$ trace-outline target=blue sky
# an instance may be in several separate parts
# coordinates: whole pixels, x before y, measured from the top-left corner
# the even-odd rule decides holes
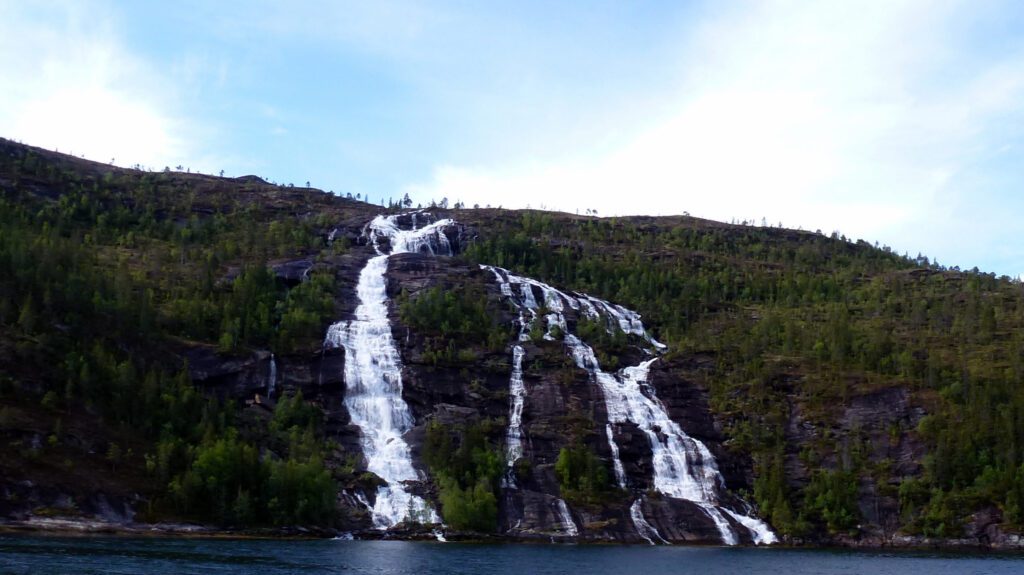
[[[97,0],[30,2],[0,0],[0,135],[121,165],[184,166],[210,173],[251,174],[380,200],[409,193],[417,203],[445,197],[473,204],[615,214],[690,214],[714,219],[764,221],[877,241],[914,256],[920,251],[946,264],[1016,276],[1024,272],[1024,9],[1020,2],[917,0],[694,2],[326,2],[116,2]]]

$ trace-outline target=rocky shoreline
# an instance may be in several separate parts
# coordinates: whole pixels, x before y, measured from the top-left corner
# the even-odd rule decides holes
[[[316,539],[339,537],[345,533],[330,529],[299,527],[264,529],[225,529],[206,525],[187,523],[130,523],[72,517],[32,517],[22,520],[10,520],[0,521],[0,533],[31,533],[45,535],[96,535],[217,538]]]
[[[282,539],[305,540],[320,539],[430,541],[488,543],[545,543],[598,545],[623,543],[609,538],[575,537],[538,535],[533,537],[521,535],[514,537],[463,532],[445,532],[440,537],[438,532],[424,529],[400,529],[388,532],[370,531],[351,532],[328,528],[295,526],[278,528],[230,529],[191,523],[128,523],[76,517],[32,517],[22,520],[0,520],[0,535],[13,533],[63,537],[71,536],[160,537],[183,538],[235,539]],[[897,534],[887,538],[869,536],[861,538],[843,537],[824,542],[794,541],[779,543],[774,547],[814,549],[900,550],[911,551],[917,550],[961,552],[1024,552],[1024,535],[1007,533],[997,532],[978,537],[938,538]]]

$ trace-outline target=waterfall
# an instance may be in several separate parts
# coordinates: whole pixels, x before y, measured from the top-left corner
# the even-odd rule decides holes
[[[656,490],[671,496],[697,502],[717,503],[717,491],[725,485],[713,457],[704,445],[686,435],[678,425],[670,419],[660,402],[645,395],[640,385],[646,383],[650,366],[656,359],[650,359],[637,366],[624,368],[621,378],[599,378],[608,408],[609,418],[614,423],[630,421],[634,422],[648,438],[651,445],[654,470],[654,485]],[[597,369],[592,350],[587,349],[585,364]]]
[[[627,481],[624,467],[621,461],[619,449],[617,443],[614,439],[612,423],[606,424],[606,434],[609,446],[611,451],[614,471],[618,486],[623,489],[627,488]]]
[[[717,507],[711,504],[703,502],[697,502],[698,505],[713,522],[720,533],[723,543],[730,546],[738,544],[738,539],[736,533]]]
[[[324,344],[344,348],[346,353],[344,376],[346,387],[345,405],[353,422],[360,430],[362,449],[367,461],[367,469],[383,479],[386,485],[379,486],[371,512],[375,529],[386,529],[408,519],[426,523],[440,523],[438,516],[424,499],[408,492],[404,482],[422,479],[412,465],[409,447],[403,437],[413,426],[413,418],[402,396],[401,364],[388,317],[385,274],[390,255],[409,252],[452,253],[443,229],[452,220],[442,220],[413,231],[400,230],[395,217],[377,216],[367,227],[367,232],[378,255],[370,259],[360,273],[356,289],[359,303],[353,320],[339,322],[330,326]],[[391,246],[390,254],[382,253],[380,239],[388,239]]]
[[[665,495],[690,501],[698,505],[716,526],[724,544],[735,545],[738,539],[731,523],[722,515],[722,509],[749,531],[755,543],[772,543],[777,540],[768,526],[758,519],[722,507],[718,493],[726,487],[713,456],[703,443],[690,437],[672,420],[647,381],[651,364],[657,360],[657,356],[613,374],[602,371],[592,348],[569,331],[563,311],[568,307],[592,318],[606,316],[609,331],[617,329],[643,339],[657,352],[667,348],[648,334],[638,313],[585,294],[570,295],[539,281],[514,275],[506,270],[491,266],[480,266],[494,274],[502,287],[502,293],[520,310],[521,334],[527,330],[523,309],[532,311],[534,320],[539,307],[532,291],[536,287],[543,295],[544,306],[550,312],[544,317],[548,328],[543,338],[554,341],[557,330],[577,366],[587,371],[604,394],[609,422],[606,431],[617,479],[621,487],[626,486],[626,475],[619,456],[619,449],[614,437],[612,424],[631,422],[638,426],[648,439],[652,450],[654,488]],[[646,539],[643,516],[630,511],[638,532]],[[516,297],[513,285],[519,285],[520,296]]]
[[[647,521],[642,512],[642,499],[638,497],[630,507],[630,515],[638,534],[650,544],[655,545],[654,538],[665,544],[669,544],[651,524]]]
[[[557,499],[556,507],[562,527],[566,534],[573,537],[578,536],[578,530],[565,501],[561,499]]]
[[[271,354],[270,358],[267,391],[266,397],[268,399],[272,398],[276,386],[277,372],[277,367],[274,354]]]
[[[778,541],[777,537],[765,523],[747,515],[739,514],[723,507],[722,510],[738,522],[748,529],[755,544],[772,544]]]
[[[579,301],[588,303],[590,309],[596,310],[592,313],[597,315],[596,308],[602,309],[622,332],[628,335],[635,335],[643,338],[659,350],[667,349],[667,347],[649,336],[641,320],[641,316],[637,313],[615,304],[586,295],[582,295]]]
[[[526,391],[522,373],[522,363],[525,356],[525,349],[519,345],[512,345],[512,368],[509,384],[509,391],[511,402],[509,409],[509,423],[506,435],[506,461],[507,469],[504,483],[506,487],[515,487],[514,463],[523,455],[522,438],[522,414],[525,401]],[[496,268],[486,268],[494,274],[503,296],[513,297],[511,286]],[[520,307],[520,328],[519,341],[529,341],[528,333],[531,321],[526,319],[523,311],[524,307]]]
[[[506,454],[507,464],[511,471],[515,461],[523,455],[522,440],[522,415],[526,394],[522,371],[522,362],[525,355],[524,349],[519,345],[514,345],[513,350],[513,360],[512,373],[510,379],[510,393],[512,401],[510,408],[509,423],[506,438]]]

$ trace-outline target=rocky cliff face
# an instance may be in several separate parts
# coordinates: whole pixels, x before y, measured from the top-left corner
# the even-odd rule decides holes
[[[604,395],[587,372],[567,360],[564,342],[541,339],[519,342],[528,360],[522,369],[525,395],[522,411],[523,462],[514,482],[503,486],[499,503],[499,534],[515,538],[577,537],[590,540],[641,542],[653,539],[637,525],[636,513],[649,525],[657,542],[721,543],[722,532],[708,512],[697,503],[659,493],[654,484],[655,464],[650,440],[635,422],[610,423]],[[416,468],[429,477],[422,450],[428,424],[456,425],[483,421],[498,422],[489,438],[497,445],[504,445],[511,400],[509,390],[514,337],[501,350],[479,350],[470,363],[440,364],[428,358],[425,337],[402,322],[397,303],[401,297],[412,298],[431,288],[449,289],[470,284],[479,286],[513,337],[521,317],[503,300],[502,290],[491,273],[451,257],[422,252],[392,255],[387,268],[387,294],[392,335],[401,355],[403,395],[416,423],[406,436]],[[749,493],[752,487],[752,465],[748,456],[725,449],[720,425],[711,414],[706,390],[697,383],[712,369],[708,357],[674,357],[653,362],[648,380],[652,392],[664,406],[670,418],[712,452],[725,482],[720,496],[736,509],[750,509],[736,493]],[[307,355],[276,357],[277,393],[299,392],[325,409],[329,433],[343,447],[339,455],[360,452],[360,429],[352,424],[345,406],[344,349],[325,347]],[[186,352],[194,381],[226,397],[256,400],[253,409],[273,409],[273,400],[267,401],[270,352],[258,352],[242,357],[223,357],[210,347],[193,347]],[[615,459],[606,431],[611,428],[629,487],[613,491],[599,501],[575,501],[566,506],[555,468],[561,450],[579,444],[595,455],[611,477]],[[337,306],[342,318],[351,317],[358,302],[353,289],[362,266],[376,253],[364,230],[351,225],[345,230],[359,249],[319,265],[332,268],[338,281]],[[351,529],[370,530],[372,526],[364,502],[373,498],[373,483],[348,485],[338,503],[346,509]],[[847,427],[884,432],[887,419],[879,420],[865,400],[850,406]],[[278,263],[274,268],[286,281],[300,281],[312,261]],[[473,230],[457,224],[443,230],[455,252],[474,237]],[[620,350],[614,361],[620,365],[635,365],[647,356],[636,342]],[[436,486],[429,480],[409,488],[438,506]],[[751,532],[733,519],[731,527],[739,543],[752,543]],[[796,417],[793,424],[793,444],[798,446],[808,432]],[[579,312],[567,311],[565,320],[573,326],[580,321]],[[884,400],[893,417],[907,417],[897,406]],[[397,218],[398,226],[412,228],[411,216]],[[806,470],[794,469],[796,480],[806,476]],[[889,511],[891,502],[886,501],[877,512]],[[385,240],[376,249],[391,249]]]
[[[521,370],[525,393],[522,411],[523,454],[515,481],[500,490],[498,533],[509,538],[577,538],[594,541],[721,543],[722,530],[700,504],[659,493],[654,484],[655,467],[650,439],[634,422],[611,424],[629,487],[612,491],[598,501],[573,501],[563,508],[564,494],[554,469],[561,449],[581,444],[597,457],[612,478],[615,458],[606,431],[610,424],[605,397],[590,375],[567,359],[564,342],[536,338],[519,343],[528,359]],[[520,317],[490,273],[454,257],[424,253],[396,254],[389,259],[386,276],[390,326],[401,357],[403,395],[416,424],[405,436],[415,466],[427,480],[408,484],[411,491],[438,508],[438,492],[424,460],[423,448],[427,427],[433,423],[455,426],[471,422],[492,422],[490,441],[504,446],[511,402],[509,384]],[[785,479],[794,490],[805,487],[816,469],[840,469],[855,448],[872,464],[889,466],[889,482],[859,481],[857,503],[864,521],[855,539],[819,537],[818,541],[904,545],[922,543],[918,539],[899,537],[900,511],[896,492],[901,478],[919,475],[925,447],[906,430],[914,429],[926,411],[903,388],[886,388],[849,398],[838,421],[826,425],[800,410],[798,402],[792,400],[786,431]],[[711,412],[705,381],[716,376],[713,356],[671,354],[651,364],[648,384],[673,421],[712,453],[723,478],[722,501],[754,515],[748,501],[755,484],[751,456],[724,443],[723,424]],[[398,302],[434,288],[448,290],[467,285],[479,286],[495,312],[498,323],[509,327],[509,342],[501,349],[475,348],[471,360],[439,363],[429,355],[427,337],[402,321]],[[360,429],[352,424],[345,406],[344,349],[325,347],[305,354],[277,357],[278,393],[301,392],[323,408],[327,418],[327,433],[341,445],[336,464],[360,450]],[[241,357],[224,357],[209,347],[192,347],[185,352],[195,381],[223,396],[251,400],[268,392],[269,352],[257,352]],[[354,289],[360,270],[376,252],[363,227],[351,222],[333,233],[347,233],[357,249],[315,265],[332,270],[336,277],[339,319],[351,317],[358,302]],[[375,534],[365,504],[373,502],[374,481],[363,474],[361,481],[345,485],[338,504],[346,511],[349,529]],[[453,224],[442,231],[456,252],[477,235],[472,228]],[[311,262],[287,261],[273,268],[287,281],[300,281]],[[635,340],[617,352],[616,365],[635,365],[647,356]],[[1001,541],[1007,538],[993,522],[981,517],[975,530],[980,541]],[[828,443],[834,456],[825,461],[809,462],[800,457],[806,445]],[[739,543],[753,543],[751,532],[735,520],[728,521]],[[252,409],[273,410],[273,400],[260,399]],[[568,310],[565,318],[572,326],[580,321],[579,312]],[[414,224],[410,215],[397,218],[398,225],[410,229]],[[654,530],[638,529],[636,514]],[[391,249],[385,239],[376,249]],[[403,525],[392,531],[409,534]]]
[[[649,437],[633,422],[610,423],[603,392],[589,374],[568,361],[564,342],[539,339],[519,342],[528,360],[522,368],[525,397],[522,413],[523,450],[514,481],[504,484],[499,502],[499,533],[516,538],[580,537],[584,539],[635,542],[651,539],[636,526],[638,512],[658,539],[671,542],[720,543],[722,530],[699,504],[662,494],[655,490],[653,453]],[[387,291],[392,335],[401,355],[403,395],[416,423],[406,436],[416,468],[429,477],[422,453],[426,427],[432,423],[453,425],[492,421],[490,441],[503,446],[510,409],[509,379],[513,368],[511,351],[520,318],[506,301],[491,273],[451,257],[422,253],[395,254],[388,260]],[[397,303],[401,297],[413,299],[430,288],[449,289],[470,284],[479,286],[498,314],[497,321],[509,327],[509,343],[500,350],[478,348],[471,362],[439,363],[429,358],[424,336],[402,322]],[[748,507],[735,493],[750,490],[750,461],[721,447],[721,431],[708,410],[706,393],[691,377],[703,367],[697,359],[678,359],[654,361],[648,383],[673,420],[714,453],[725,482],[720,496],[738,510]],[[325,410],[329,431],[347,453],[360,453],[360,432],[345,409],[344,349],[328,347],[305,355],[276,357],[277,393],[301,392]],[[270,354],[262,351],[241,357],[222,357],[209,347],[193,347],[186,352],[194,381],[223,396],[250,400],[255,409],[273,409],[273,400],[267,401]],[[595,454],[611,479],[614,460],[606,429],[612,429],[629,487],[610,491],[598,501],[573,501],[566,506],[555,468],[561,450],[578,444]],[[361,231],[356,242],[361,248],[333,261],[319,264],[333,269],[338,280],[338,308],[343,317],[351,317],[357,303],[353,290],[362,263],[376,253]],[[364,501],[374,496],[365,484],[348,485],[339,503],[347,510],[352,529],[370,529]],[[623,365],[636,364],[650,354],[635,343],[625,347],[613,361]],[[455,251],[472,238],[473,230],[454,224],[443,231]],[[438,506],[436,486],[429,481],[409,488]],[[752,542],[750,531],[732,519],[730,527],[742,544]],[[276,268],[290,280],[305,263],[285,262]],[[566,311],[569,326],[580,322],[580,312]],[[397,219],[400,226],[412,228],[411,215]],[[388,242],[378,242],[377,249],[388,250]]]
[[[360,422],[352,417],[346,367],[353,363],[345,346],[320,344],[330,322],[351,322],[360,303],[359,278],[372,257],[387,253],[385,320],[404,382],[400,398],[412,422],[400,433],[416,478],[401,481],[403,488],[443,512],[444,490],[430,446],[442,428],[456,447],[469,426],[504,463],[493,524],[500,535],[515,538],[577,537],[591,540],[721,542],[730,530],[741,544],[752,535],[732,514],[771,517],[793,542],[902,545],[940,542],[1013,545],[1024,490],[1019,451],[1022,301],[1019,285],[978,272],[961,273],[843,238],[781,229],[729,225],[686,217],[593,218],[533,211],[459,210],[426,247],[396,236],[432,222],[424,213],[397,215],[375,233],[369,225],[380,208],[314,190],[272,185],[257,179],[124,170],[0,141],[0,265],[0,359],[0,515],[9,518],[91,517],[118,523],[187,518],[231,524],[232,516],[176,510],[170,481],[190,470],[196,450],[217,440],[203,420],[211,412],[266,464],[286,461],[291,449],[272,427],[279,400],[299,392],[326,417],[309,425],[338,487],[344,529],[379,535],[368,509],[387,480],[369,470]],[[192,382],[207,393],[175,419],[183,453],[161,474],[150,469],[165,422],[162,398],[191,394],[180,368],[187,363]],[[671,348],[659,351],[638,329],[606,330],[611,307],[593,317],[572,287],[636,307]],[[456,306],[482,329],[427,324],[407,312],[425,302]],[[710,462],[703,493],[671,466],[673,448]],[[629,384],[642,392],[610,409],[608,390]],[[566,479],[566,462],[574,457],[589,476]],[[533,275],[529,299],[508,273]],[[252,525],[272,524],[265,497]],[[506,266],[511,272],[479,269],[476,263]],[[410,537],[412,523],[388,530]],[[642,399],[657,397],[656,414]]]

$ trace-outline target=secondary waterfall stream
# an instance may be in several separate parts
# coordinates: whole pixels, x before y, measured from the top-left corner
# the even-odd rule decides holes
[[[424,499],[409,492],[405,483],[422,479],[413,466],[408,445],[402,436],[413,427],[413,418],[402,396],[401,364],[388,317],[385,273],[390,255],[410,252],[451,253],[450,245],[442,230],[452,220],[441,220],[418,230],[399,230],[395,216],[378,216],[367,227],[366,232],[378,255],[370,259],[360,273],[356,289],[359,303],[353,320],[334,323],[328,331],[324,345],[344,348],[346,353],[344,378],[346,385],[345,404],[353,423],[360,428],[361,445],[369,470],[386,482],[378,488],[371,511],[374,527],[385,530],[405,520],[414,520],[423,523],[440,523],[437,514]],[[385,254],[380,245],[383,238],[389,241],[391,251]]]
[[[499,283],[502,294],[519,309],[521,341],[537,317],[540,307],[533,292],[535,288],[543,295],[547,328],[544,339],[554,341],[560,335],[576,365],[589,373],[604,394],[609,420],[606,430],[617,481],[620,487],[627,488],[627,480],[614,436],[613,424],[632,422],[647,436],[651,446],[654,471],[654,488],[665,495],[693,502],[712,520],[725,544],[734,546],[739,540],[733,526],[723,515],[723,511],[746,529],[755,543],[774,543],[777,539],[769,527],[758,519],[723,506],[718,493],[726,487],[712,455],[703,443],[690,437],[672,420],[647,381],[651,364],[657,360],[657,355],[635,366],[626,367],[613,375],[602,370],[592,348],[569,330],[564,311],[566,306],[593,320],[605,318],[609,331],[616,329],[643,339],[650,347],[648,354],[663,350],[665,346],[649,336],[638,314],[624,308],[584,294],[569,295],[539,281],[515,275],[504,269],[492,266],[480,266],[492,273]],[[521,414],[525,388],[522,383],[521,362],[524,351],[517,345],[513,347],[514,359],[510,388],[513,399],[509,436],[516,436],[517,458],[521,455]],[[649,541],[664,540],[642,515],[641,500],[637,498],[630,509],[630,514],[639,535]],[[513,463],[511,449],[509,465]]]
[[[567,535],[575,537],[579,535],[578,530],[566,503],[561,499],[557,499],[557,510],[563,529]]]
[[[630,507],[630,515],[638,534],[650,544],[655,545],[655,539],[666,544],[668,543],[646,519],[643,515],[641,507],[642,505],[642,498],[637,498]]]
[[[271,399],[274,393],[276,387],[277,373],[277,369],[276,360],[274,354],[271,354],[269,363],[267,391],[267,399]]]
[[[516,460],[523,455],[522,440],[522,413],[525,401],[525,386],[523,381],[522,364],[526,352],[521,345],[513,345],[513,352],[512,373],[511,371],[509,390],[512,401],[510,408],[508,430],[506,434],[506,454],[507,464],[511,472]],[[514,473],[508,473],[507,482],[514,483]]]

